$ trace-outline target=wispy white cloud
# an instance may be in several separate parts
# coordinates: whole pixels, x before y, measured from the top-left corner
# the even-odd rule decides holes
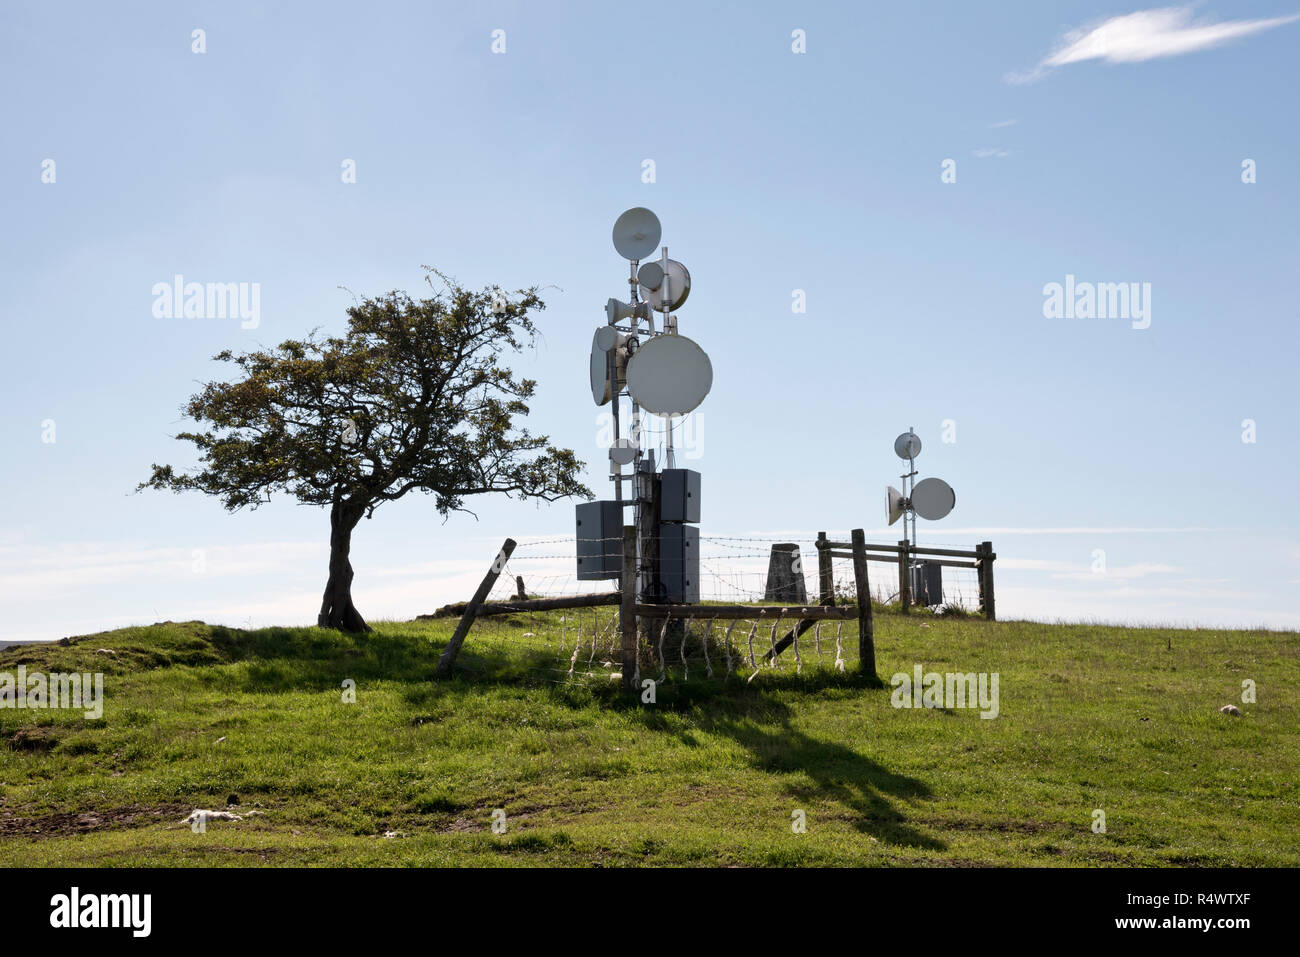
[[[1262,595],[1227,592],[1206,593],[1174,589],[1128,589],[1098,592],[1071,587],[1053,588],[1028,587],[1010,583],[997,586],[1000,617],[1050,622],[1104,623],[1126,626],[1197,627],[1218,626],[1242,630],[1263,627],[1295,631],[1300,621],[1294,610],[1268,607]]]
[[[1266,31],[1299,20],[1300,14],[1272,18],[1216,22],[1208,18],[1195,19],[1191,5],[1145,10],[1110,18],[1093,27],[1073,30],[1065,34],[1055,51],[1026,73],[1008,73],[1004,78],[1009,83],[1034,82],[1058,67],[1090,60],[1103,60],[1110,63],[1133,63],[1159,58],[1183,55],[1215,47],[1229,41]]]
[[[1136,563],[1128,565],[1108,567],[1105,572],[1094,572],[1089,563],[1068,562],[1059,560],[1006,557],[998,560],[999,569],[1005,571],[1021,571],[1050,573],[1050,577],[1061,580],[1120,583],[1155,574],[1170,574],[1181,570],[1173,566],[1157,563]],[[1204,580],[1188,579],[1187,582],[1199,582]],[[1227,579],[1217,579],[1221,582]]]
[[[53,546],[0,546],[0,583],[8,593],[30,599],[45,595],[67,595],[69,589],[145,580],[163,582],[206,576],[226,577],[275,573],[293,562],[316,560],[323,565],[328,554],[327,546],[317,542],[272,542],[243,545],[187,548],[154,547],[138,543],[71,542]]]
[[[1004,158],[1010,156],[1011,152],[1007,150],[999,148],[982,148],[971,151],[976,158]]]
[[[1110,567],[1102,572],[1093,572],[1091,568],[1075,571],[1053,573],[1052,578],[1063,580],[1123,583],[1154,574],[1168,574],[1181,570],[1172,566],[1155,563],[1136,563],[1131,565]]]
[[[944,533],[966,535],[1113,535],[1136,534],[1190,533],[1212,533],[1226,530],[1206,527],[1143,527],[1121,526],[1027,527],[1007,527],[994,526],[986,527],[945,528]]]
[[[1234,529],[1203,527],[1068,526],[1022,527],[996,526],[977,526],[967,527],[943,526],[934,528],[935,537],[950,541],[954,536],[1005,535],[1098,535],[1216,533],[1234,531]],[[773,541],[811,541],[816,539],[817,531],[788,529],[784,530],[756,530],[737,533],[742,536]],[[883,536],[887,539],[897,540],[901,535],[901,524],[896,526],[864,529],[867,536]],[[829,530],[828,535],[833,539],[838,535],[845,535],[844,531]]]
[[[1067,573],[1077,571],[1086,566],[1082,566],[1078,563],[1047,559],[1036,559],[1008,557],[998,559],[999,570],[1012,571],[1057,572]]]
[[[10,613],[0,633],[0,641],[46,640],[165,620],[197,620],[238,627],[312,624],[319,606],[329,547],[320,541],[288,541],[181,548],[136,541],[75,541],[52,545],[22,544],[20,538],[8,537],[13,544],[0,544],[0,592]],[[501,541],[485,538],[493,547],[469,548],[470,556],[441,560],[396,560],[364,564],[353,584],[354,599],[368,620],[407,619],[474,593]],[[552,535],[524,538],[492,595],[502,600],[515,592],[515,575],[522,575],[529,591],[549,595],[609,590],[609,582],[576,582],[572,556],[573,537]]]
[[[1007,119],[1005,120],[998,121],[989,125],[989,129],[997,129],[1006,128],[1017,124],[1019,120],[1013,119]]]

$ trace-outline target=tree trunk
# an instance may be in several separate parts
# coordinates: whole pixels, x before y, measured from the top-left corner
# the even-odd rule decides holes
[[[334,504],[331,510],[331,522],[329,579],[324,592],[323,601],[318,619],[318,625],[350,632],[367,632],[371,630],[354,606],[351,595],[353,572],[349,559],[351,533],[365,509],[339,502]]]

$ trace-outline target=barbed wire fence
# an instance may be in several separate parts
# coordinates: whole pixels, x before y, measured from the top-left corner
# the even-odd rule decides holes
[[[798,545],[808,601],[816,601],[820,595],[817,559],[817,539],[809,537],[788,537],[779,539],[760,537],[701,536],[701,600],[740,602],[764,601],[772,545],[786,543]],[[942,607],[975,613],[979,605],[978,579],[974,569],[948,568],[944,574]],[[899,576],[897,563],[869,556],[868,563],[872,599],[881,606],[899,602]],[[832,558],[833,593],[839,598],[855,601],[855,581],[851,558]],[[935,547],[958,549],[963,546],[944,543],[926,543]],[[839,538],[848,539],[847,532]]]
[[[816,605],[822,597],[816,538],[743,536],[699,536],[700,603],[678,611],[675,618],[638,615],[637,660],[630,663],[637,681],[756,680],[765,672],[804,675],[855,670],[860,660],[857,618],[817,620],[800,625],[799,605],[784,605],[765,599],[773,544],[794,545],[799,549],[798,575],[802,576],[807,605]],[[521,675],[559,683],[578,681],[614,682],[622,679],[625,667],[617,580],[582,581],[576,571],[577,539],[572,535],[520,540],[505,561],[480,613],[473,623],[460,665],[468,670]],[[979,598],[975,571],[950,567],[944,581],[944,604],[972,612]],[[872,599],[881,605],[898,600],[899,576],[897,563],[868,559]],[[833,557],[830,566],[836,603],[851,604],[857,600],[852,559]],[[545,600],[573,598],[591,602],[581,607],[537,608]],[[754,606],[752,616],[730,607],[721,615],[716,605]],[[440,610],[438,617],[453,617],[463,608],[456,604]]]

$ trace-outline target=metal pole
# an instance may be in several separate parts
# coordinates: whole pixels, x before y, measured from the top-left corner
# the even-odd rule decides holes
[[[911,497],[914,493],[916,469],[915,471],[914,459],[909,459],[910,480],[909,485],[909,503]],[[914,506],[910,511],[911,526],[911,540],[913,545],[917,543],[916,513]]]
[[[668,252],[667,246],[663,246],[661,250],[661,263],[663,271],[663,308],[664,314],[663,329],[665,333],[670,332],[670,313],[672,302]],[[675,467],[674,444],[673,438],[674,420],[672,416],[665,416],[665,467],[671,469]]]
[[[909,491],[908,495],[909,503],[914,492],[916,471],[913,457],[909,456]],[[910,508],[911,524],[910,546],[914,547],[917,543],[916,513],[914,508]],[[910,551],[907,560],[909,574],[912,566]],[[909,433],[915,434],[914,427],[909,425]],[[909,451],[913,448],[909,442]]]
[[[633,524],[636,530],[637,573],[634,585],[638,596],[642,586],[640,542],[642,519],[640,465],[642,457],[640,415],[639,404],[632,398],[631,403],[631,438],[635,448],[635,456],[631,464],[632,468]],[[634,260],[630,266],[629,283],[631,287],[630,297],[633,307],[630,319],[631,330],[630,337],[635,338],[638,333],[638,319],[636,311],[638,292],[637,278],[639,262]]]
[[[614,447],[618,445],[622,437],[620,420],[621,400],[621,391],[618,387],[617,376],[617,335],[614,350],[607,354],[607,376],[611,383],[612,402],[613,436]],[[623,476],[623,466],[610,457],[610,464],[614,478],[616,501],[621,503],[623,498],[622,480]]]

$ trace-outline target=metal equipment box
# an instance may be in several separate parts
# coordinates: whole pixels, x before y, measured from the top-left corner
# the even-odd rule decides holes
[[[616,579],[620,577],[622,565],[623,511],[622,503],[615,501],[595,501],[576,505],[576,536],[577,580],[593,580]]]
[[[699,541],[699,529],[693,526],[680,524],[663,524],[660,529],[657,568],[658,595],[660,602],[672,604],[693,604],[699,602],[700,594],[699,572],[700,568]]]
[[[700,492],[701,474],[697,471],[686,469],[664,469],[661,473],[661,496],[660,521],[667,523],[698,523],[700,519]]]
[[[932,607],[943,605],[942,566],[935,563],[921,561],[914,564],[911,570],[912,580],[912,600],[915,605]]]

